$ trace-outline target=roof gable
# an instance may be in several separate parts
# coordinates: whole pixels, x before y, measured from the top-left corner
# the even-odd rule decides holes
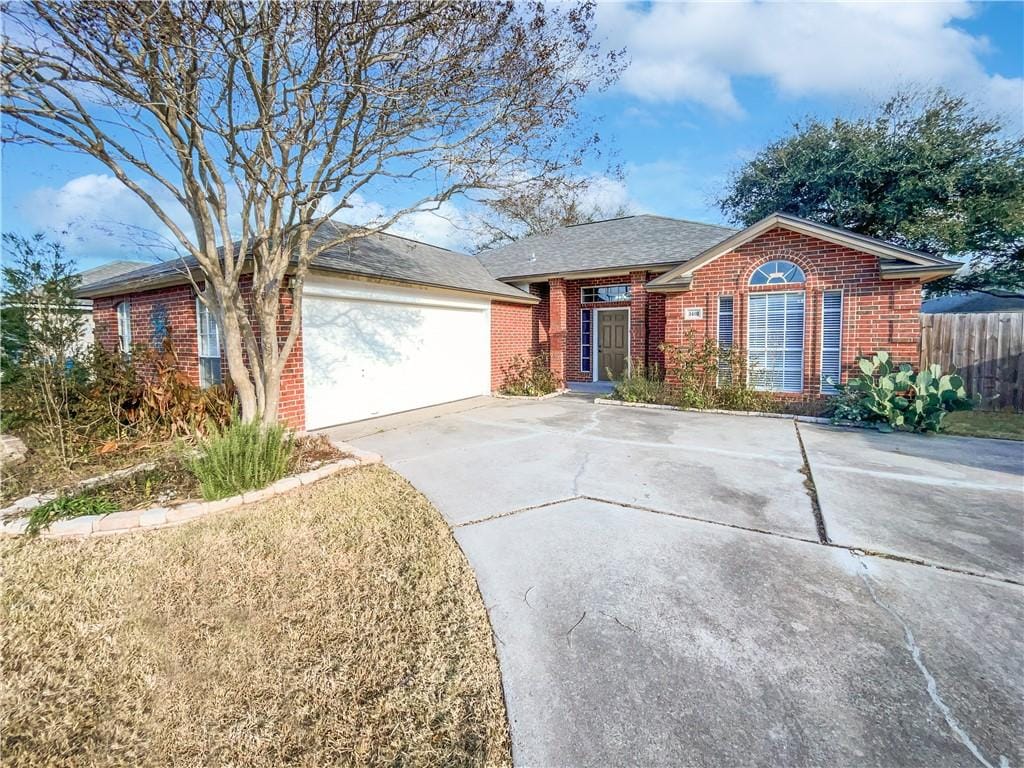
[[[694,272],[709,263],[751,241],[773,228],[782,228],[879,257],[883,278],[916,277],[927,280],[950,275],[962,265],[933,255],[905,248],[847,230],[780,213],[775,213],[715,244],[700,254],[649,282],[647,287],[652,290],[686,290],[689,286]]]

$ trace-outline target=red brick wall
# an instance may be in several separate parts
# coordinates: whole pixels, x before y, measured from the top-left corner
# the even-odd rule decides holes
[[[608,277],[576,280],[565,280],[565,380],[587,382],[592,381],[592,373],[581,371],[581,310],[596,308],[621,308],[630,310],[630,353],[633,361],[647,364],[653,362],[662,363],[662,354],[659,348],[664,338],[663,296],[646,293],[646,283],[655,276],[642,270]],[[583,287],[603,286],[627,283],[631,289],[631,301],[618,303],[583,303],[580,298]],[[545,307],[554,316],[556,306]],[[592,329],[592,334],[597,335],[596,322]],[[598,365],[595,355],[592,360],[592,366]]]
[[[293,348],[286,361],[282,373],[278,417],[280,421],[295,429],[305,429],[304,372],[303,349],[303,337],[301,326]],[[280,307],[277,327],[279,344],[283,344],[287,337],[293,314],[293,303],[291,291],[286,288],[281,291]]]
[[[130,301],[133,346],[161,349],[163,336],[160,332],[165,329],[178,356],[179,366],[195,384],[199,384],[199,370],[195,294],[189,284],[148,291],[96,299],[93,308],[96,341],[108,349],[117,349],[117,328],[116,305],[126,299]],[[300,332],[294,348],[286,363],[282,377],[279,416],[281,421],[296,429],[304,429],[304,395],[302,337]],[[284,341],[292,315],[292,303],[290,291],[283,289],[278,327],[279,341]],[[144,376],[153,374],[153,370],[140,356],[137,360],[137,368]],[[248,302],[251,296],[251,283],[247,278],[242,285],[243,295]],[[228,380],[227,364],[222,355],[222,368],[225,380]]]
[[[116,305],[125,300],[130,301],[132,345],[161,351],[165,335],[169,337],[178,357],[180,367],[197,386],[199,381],[197,328],[196,319],[195,295],[190,285],[181,285],[144,292],[96,299],[93,308],[96,341],[111,350],[117,349],[117,322]],[[146,361],[145,356],[136,356],[136,367],[143,376],[153,375],[153,369]]]
[[[536,325],[533,306],[524,304],[492,302],[491,307],[491,389],[496,392],[504,385],[504,368],[518,355],[531,356],[539,351],[536,339]]]
[[[759,265],[775,259],[786,259],[799,265],[805,271],[804,390],[801,397],[820,396],[820,375],[822,293],[827,290],[843,290],[841,362],[844,382],[859,356],[886,349],[898,362],[917,363],[920,327],[921,284],[915,280],[882,280],[877,257],[781,228],[775,228],[695,271],[692,290],[665,294],[665,341],[679,344],[689,330],[694,331],[697,339],[716,336],[717,302],[719,295],[732,295],[734,299],[734,344],[746,346],[747,297],[750,292],[786,289],[773,286],[749,287],[750,276]],[[703,307],[703,320],[684,321],[684,308]]]

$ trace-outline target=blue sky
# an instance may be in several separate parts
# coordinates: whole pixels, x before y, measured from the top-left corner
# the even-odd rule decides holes
[[[1003,114],[1011,131],[1024,132],[1024,3],[917,3],[715,4],[600,4],[597,16],[598,32],[610,45],[627,47],[632,64],[612,91],[588,97],[583,106],[586,120],[592,120],[626,173],[623,182],[601,177],[602,165],[587,169],[597,177],[595,198],[607,206],[720,223],[723,218],[713,203],[731,172],[766,143],[785,134],[794,122],[806,116],[859,115],[897,88],[942,86],[970,95],[981,109]],[[130,245],[124,225],[153,226],[145,208],[97,163],[75,155],[37,147],[5,146],[2,173],[2,229],[26,232],[42,229],[67,229],[69,250],[84,268],[115,258],[153,258]],[[398,226],[401,233],[453,248],[467,247],[466,207],[457,203],[444,207],[444,215],[418,214]],[[393,201],[366,199],[366,212],[386,209]]]

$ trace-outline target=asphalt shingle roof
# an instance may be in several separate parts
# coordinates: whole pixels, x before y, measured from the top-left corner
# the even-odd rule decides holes
[[[531,298],[527,293],[494,279],[476,257],[389,234],[371,233],[326,251],[314,259],[312,268],[335,272],[381,278],[424,285],[523,299]],[[123,286],[126,292],[144,290],[149,285],[162,284],[178,275],[184,276],[184,269],[194,267],[196,263],[190,258],[161,263],[112,278],[93,282],[79,288],[78,294],[86,297],[108,294]],[[315,242],[329,236],[324,232]]]
[[[734,234],[737,230],[722,226],[675,219],[652,215],[637,215],[561,228],[545,235],[533,236],[480,254],[479,259],[494,277],[505,279],[572,272],[581,272],[639,266],[678,264],[698,255]]]
[[[965,293],[941,296],[925,300],[922,304],[921,313],[935,314],[940,313],[973,313],[996,312],[1024,312],[1024,294],[1017,294],[1006,292],[991,293],[977,291]]]
[[[149,266],[147,262],[123,260],[115,260],[90,269],[84,270],[78,274],[82,286],[87,285],[109,279]]]

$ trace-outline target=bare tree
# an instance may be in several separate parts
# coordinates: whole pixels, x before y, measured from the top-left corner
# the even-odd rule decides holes
[[[630,211],[628,204],[622,201],[601,199],[606,187],[621,181],[622,173],[615,169],[610,176],[576,176],[569,174],[554,174],[524,182],[480,201],[482,210],[476,221],[477,251],[486,250],[533,235],[546,234],[558,228],[628,215]]]
[[[231,379],[239,393],[243,418],[275,420],[282,369],[300,330],[303,280],[314,257],[346,241],[389,226],[410,211],[430,209],[470,189],[507,189],[576,166],[598,139],[580,129],[575,104],[590,88],[607,85],[621,70],[621,53],[602,53],[592,38],[592,6],[401,2],[202,2],[69,2],[35,0],[7,6],[2,56],[4,141],[33,142],[92,155],[146,203],[181,248],[200,297],[220,321]],[[400,198],[392,213],[366,227],[338,228],[330,220],[361,195],[384,193]],[[292,293],[293,319],[280,334],[281,290],[286,284]],[[251,310],[245,308],[243,275],[252,274]]]

